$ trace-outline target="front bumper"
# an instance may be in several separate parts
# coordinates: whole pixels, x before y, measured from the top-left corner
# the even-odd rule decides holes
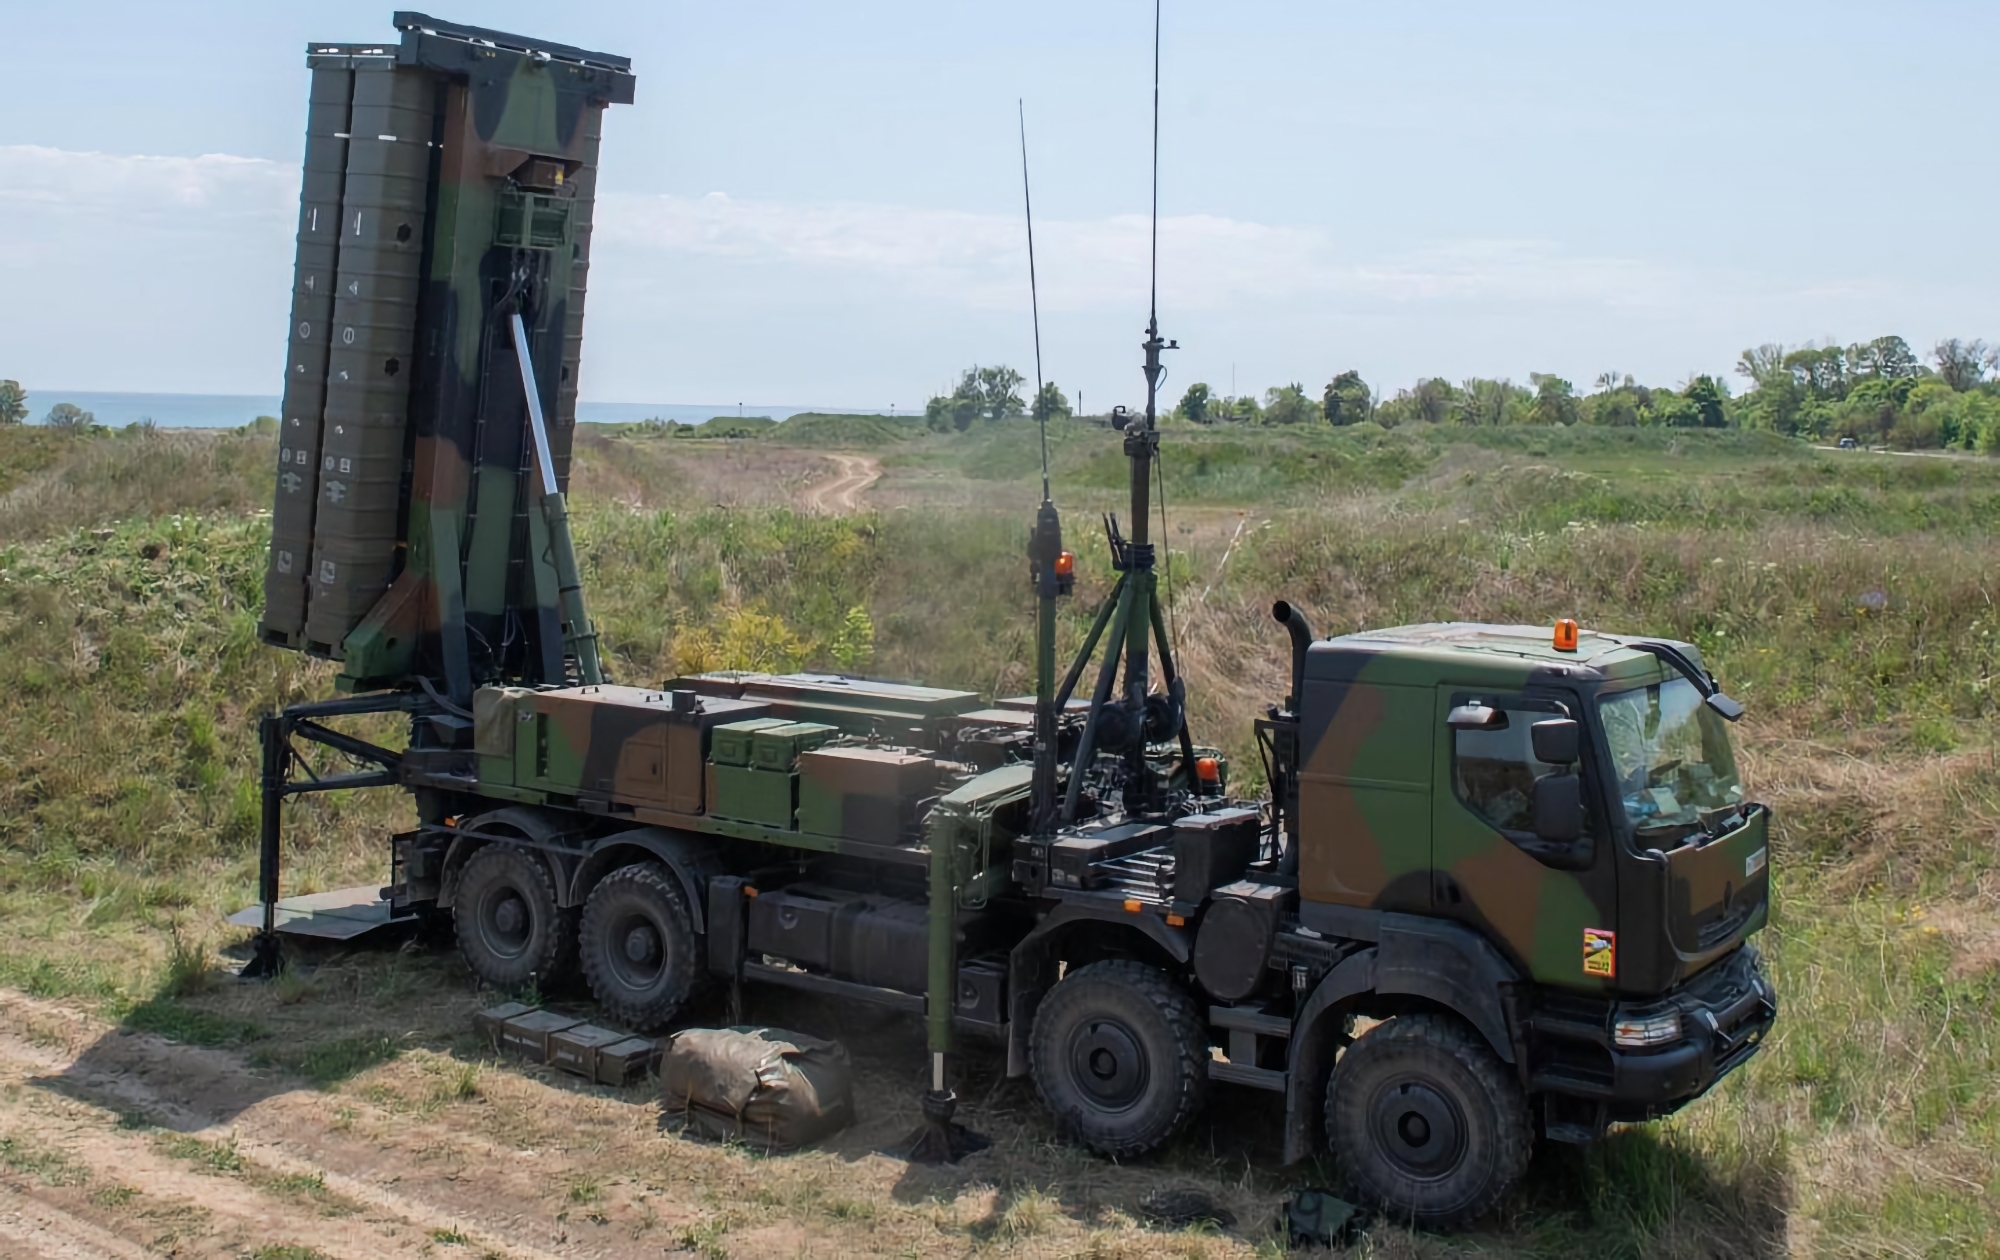
[[[1776,1019],[1777,1001],[1755,946],[1745,945],[1665,998],[1644,1003],[1589,1004],[1559,1000],[1541,1003],[1529,1018],[1531,1091],[1602,1104],[1592,1109],[1601,1122],[1646,1120],[1669,1114],[1698,1097],[1754,1054]],[[1617,1045],[1611,1031],[1619,1021],[1654,1016],[1670,1008],[1679,1011],[1682,1033],[1679,1039],[1656,1047],[1636,1048]]]

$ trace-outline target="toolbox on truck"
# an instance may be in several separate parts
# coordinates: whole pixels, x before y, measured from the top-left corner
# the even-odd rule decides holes
[[[752,764],[754,736],[758,731],[792,724],[789,718],[760,716],[747,720],[734,721],[715,727],[711,735],[710,760],[717,766],[747,767]],[[767,715],[770,709],[767,704],[764,708]]]
[[[1173,897],[1178,902],[1199,903],[1215,888],[1241,879],[1250,864],[1259,857],[1262,819],[1258,811],[1241,808],[1227,808],[1177,819],[1172,830],[1175,855]]]
[[[1049,847],[1049,877],[1051,883],[1070,888],[1091,888],[1100,881],[1092,868],[1094,864],[1110,861],[1169,843],[1173,835],[1169,827],[1144,823],[1129,823],[1062,839]]]
[[[769,827],[791,829],[796,808],[798,776],[792,773],[762,770],[754,768],[711,764],[708,769],[710,813],[718,817],[754,823]]]
[[[751,737],[751,766],[763,770],[791,772],[801,754],[819,747],[840,735],[839,727],[820,723],[799,722],[786,725],[769,726],[754,732]]]
[[[838,747],[806,752],[799,757],[799,827],[807,833],[894,845],[915,833],[920,803],[936,792],[943,771],[936,759],[902,750]]]

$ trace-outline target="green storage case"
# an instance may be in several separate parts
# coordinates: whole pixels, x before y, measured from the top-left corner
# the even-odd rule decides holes
[[[800,722],[786,725],[768,726],[753,733],[751,737],[752,749],[750,764],[760,770],[787,772],[793,771],[800,754],[817,748],[841,734],[838,727],[824,724]]]
[[[710,765],[712,792],[710,811],[714,816],[784,829],[792,829],[797,793],[797,775],[789,772],[775,772],[746,767]]]
[[[729,767],[747,767],[752,765],[753,737],[756,732],[775,727],[794,725],[789,719],[775,718],[758,718],[724,724],[714,727],[711,733],[709,759],[714,765]]]

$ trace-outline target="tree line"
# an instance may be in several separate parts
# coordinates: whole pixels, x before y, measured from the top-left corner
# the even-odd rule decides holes
[[[24,423],[30,414],[26,392],[16,380],[0,380],[0,425],[10,426]],[[89,431],[95,424],[94,414],[68,402],[59,402],[52,407],[41,422],[46,427],[70,431]]]
[[[1338,373],[1316,394],[1297,382],[1268,389],[1262,396],[1221,397],[1204,381],[1190,385],[1168,414],[1168,422],[1201,425],[1461,426],[1574,425],[1764,430],[1821,442],[1847,438],[1905,449],[1952,448],[2000,453],[2000,346],[1954,338],[1938,342],[1924,359],[1900,336],[1852,344],[1762,345],[1742,352],[1735,369],[1742,393],[1717,376],[1698,374],[1676,386],[1640,384],[1629,374],[1607,370],[1584,391],[1557,374],[1531,373],[1525,385],[1509,379],[1472,378],[1457,382],[1432,376],[1380,399],[1356,370]],[[925,417],[934,431],[958,431],[981,421],[1070,416],[1072,408],[1053,381],[1030,404],[1022,397],[1023,376],[1009,367],[966,368],[953,392],[930,398]]]

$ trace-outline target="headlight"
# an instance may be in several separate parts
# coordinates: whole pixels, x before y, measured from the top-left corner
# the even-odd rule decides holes
[[[1614,1025],[1614,1042],[1623,1047],[1650,1047],[1669,1043],[1680,1039],[1682,1027],[1679,1009],[1669,1009],[1664,1011],[1622,1018]]]

